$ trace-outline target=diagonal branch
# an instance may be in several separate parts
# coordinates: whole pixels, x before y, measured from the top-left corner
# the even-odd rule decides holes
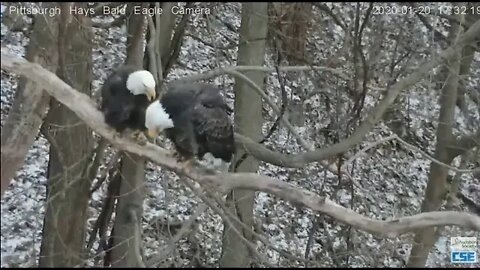
[[[101,113],[96,107],[95,103],[86,95],[75,90],[52,73],[46,70],[37,64],[28,62],[24,58],[12,56],[2,50],[2,58],[1,65],[3,69],[26,77],[42,85],[49,94],[70,109],[91,128],[100,135],[107,139],[118,149],[142,156],[163,167],[190,178],[203,185],[215,187],[220,191],[225,193],[233,189],[245,189],[261,191],[275,195],[296,205],[310,208],[314,211],[326,214],[345,224],[376,235],[388,237],[394,237],[413,230],[433,226],[453,225],[470,228],[476,230],[480,230],[480,217],[469,213],[446,211],[429,212],[387,221],[382,221],[371,219],[339,205],[325,197],[276,179],[252,173],[228,173],[212,175],[208,175],[196,168],[186,172],[169,151],[151,143],[141,146],[128,139],[115,136],[115,131],[107,126]]]
[[[345,140],[318,150],[302,153],[286,155],[275,153],[247,138],[237,134],[235,137],[239,142],[252,155],[271,164],[290,167],[302,167],[309,163],[316,162],[323,160],[344,152],[361,142],[365,137],[381,119],[384,113],[402,91],[411,87],[422,79],[432,70],[439,65],[450,59],[455,55],[455,51],[460,47],[473,42],[480,34],[480,21],[478,21],[460,38],[456,44],[450,47],[431,60],[423,64],[415,71],[406,77],[400,80],[392,86],[386,93],[384,97],[372,110],[368,116],[353,133],[352,135]],[[239,73],[238,70],[225,70],[216,72],[231,74]],[[276,111],[280,111],[275,106],[271,106]],[[186,80],[192,80],[189,76]],[[263,96],[258,90],[256,92]]]
[[[350,209],[342,207],[324,196],[320,196],[310,191],[304,190],[287,183],[279,181],[273,178],[259,175],[254,173],[238,173],[234,174],[224,173],[226,174],[200,176],[196,175],[192,178],[199,182],[225,190],[236,189],[247,189],[260,191],[273,194],[296,205],[310,208],[311,210],[323,213],[351,226],[373,234],[380,236],[393,238],[405,233],[421,228],[440,225],[460,225],[455,223],[461,223],[462,226],[476,230],[480,230],[480,217],[470,213],[464,213],[452,211],[444,211],[430,212],[384,221],[373,220],[357,213]]]

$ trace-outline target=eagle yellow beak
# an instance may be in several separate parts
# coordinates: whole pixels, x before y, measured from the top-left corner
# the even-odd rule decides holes
[[[156,96],[155,88],[148,88],[147,91],[146,95],[149,101],[155,100]]]
[[[158,137],[159,134],[156,129],[148,129],[147,134],[151,139],[156,139],[154,138]]]

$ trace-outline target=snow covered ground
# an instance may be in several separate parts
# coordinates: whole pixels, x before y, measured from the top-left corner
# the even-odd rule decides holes
[[[384,143],[359,156],[347,169],[363,189],[357,188],[344,178],[340,184],[337,177],[315,164],[308,165],[303,170],[283,168],[262,163],[259,172],[325,195],[336,202],[366,216],[382,220],[419,213],[429,170],[430,162],[419,153],[392,143]],[[46,176],[49,143],[39,135],[27,156],[25,163],[1,201],[1,267],[26,267],[35,265],[39,252],[44,211]],[[411,247],[411,234],[394,239],[382,239],[348,227],[327,217],[320,216],[319,222],[326,225],[317,229],[309,257],[316,259],[318,266],[348,265],[352,267],[402,267],[407,260]],[[160,254],[168,238],[159,234],[157,226],[159,219],[171,222],[187,221],[201,200],[173,174],[149,163],[146,183],[148,194],[144,204],[144,251],[147,260]],[[226,50],[217,49],[238,43],[238,35],[216,19],[208,26],[203,16],[192,16],[192,23],[187,32],[216,45],[216,49],[187,35],[179,57],[180,66],[176,64],[166,80],[171,80],[199,72],[235,64],[237,51],[236,46]],[[303,259],[309,233],[316,216],[309,210],[300,210],[288,203],[268,194],[257,192],[255,208],[255,221],[271,244]],[[395,104],[399,111],[397,117],[408,121],[407,136],[426,152],[432,154],[434,150],[436,124],[439,112],[438,93],[432,89],[432,78],[428,78],[402,94],[403,99]],[[222,224],[221,218],[210,209],[198,218],[196,230],[178,243],[170,261],[165,265],[192,266],[194,256],[203,267],[215,267],[220,256]],[[347,85],[327,73],[316,74],[304,72],[289,77],[285,87],[291,99],[302,100],[302,92],[308,93],[318,89],[327,92],[333,107],[338,105],[340,119],[346,115]],[[99,88],[112,67],[124,62],[126,37],[123,29],[112,28],[108,30],[96,29],[94,55],[94,88]],[[326,95],[314,95],[303,101],[305,125],[297,127],[300,134],[319,149],[331,143],[322,135],[333,121],[332,109],[326,108]],[[326,58],[338,51],[343,43],[341,30],[328,17],[322,16],[325,28],[310,30],[308,47],[318,65],[322,66]],[[420,62],[430,58],[439,45],[432,41],[426,28],[418,21],[412,24],[392,23],[385,29],[396,34],[400,24],[422,38],[401,42],[399,51],[408,45],[416,49],[416,55],[408,61],[406,72],[414,70]],[[480,236],[478,232],[467,231],[446,226],[429,257],[428,267],[449,267],[449,236]],[[304,150],[284,127],[280,127],[265,145],[284,153],[294,153]],[[17,85],[16,78],[2,71],[1,92],[1,117],[2,125],[12,103]],[[29,38],[18,32],[11,32],[2,22],[1,29],[2,46],[22,56]],[[479,112],[474,103],[469,104],[469,121],[457,110],[455,134],[464,134],[479,126]],[[225,22],[238,29],[240,25],[240,5],[235,3],[216,6],[215,11]],[[392,55],[394,43],[386,43],[374,71],[376,77],[381,78],[378,87],[383,87],[389,75],[385,69]],[[275,266],[304,266],[303,262],[288,259],[259,242],[259,251]],[[461,191],[472,200],[480,203],[480,183],[470,173],[461,176]],[[391,128],[384,124],[379,124],[367,136],[363,143],[351,151],[350,155],[370,144],[392,134]],[[105,184],[93,196],[89,210],[90,218],[88,223],[90,228],[97,217],[106,188]],[[467,86],[470,91],[478,91],[480,83],[480,60],[477,54]],[[276,74],[268,76],[266,92],[277,104],[281,103],[279,86]],[[225,87],[229,101],[233,105],[233,78],[222,76],[210,81]],[[378,93],[370,90],[366,98],[363,116],[376,104]],[[267,122],[264,127],[266,133],[275,118],[275,113],[265,104]],[[267,56],[267,66],[273,66],[272,56]],[[346,135],[343,129],[338,136],[343,139]],[[366,31],[373,33],[372,27],[368,24]],[[374,41],[365,37],[368,45]],[[350,255],[348,262],[344,254]],[[462,204],[459,209],[467,210]]]

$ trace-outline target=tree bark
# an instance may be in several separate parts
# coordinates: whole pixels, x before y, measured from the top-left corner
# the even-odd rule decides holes
[[[147,43],[149,43],[152,37],[157,44],[156,53],[160,56],[161,62],[162,78],[165,78],[169,72],[171,68],[178,58],[180,51],[188,20],[192,13],[187,12],[182,15],[180,22],[176,24],[177,15],[176,15],[171,12],[165,12],[160,15],[158,21],[155,15],[153,18],[153,23],[156,29],[156,32],[161,34],[151,37],[150,31],[147,31],[146,38]],[[164,11],[170,11],[173,6],[176,4],[172,2],[165,2],[159,4]],[[146,49],[144,53],[144,68],[150,68],[150,59],[148,49]],[[192,7],[194,3],[187,2],[185,8]],[[161,29],[157,29],[159,23]],[[154,7],[155,3],[150,5]]]
[[[307,2],[308,3],[272,3],[271,6],[274,21],[270,30],[273,32],[271,36],[278,40],[280,45],[279,51],[284,55],[285,55],[288,60],[294,64],[305,64],[305,53],[307,32],[311,17],[312,8],[312,4]]]
[[[137,155],[124,152],[122,153],[121,180],[119,196],[117,200],[115,220],[111,235],[112,235],[111,267],[145,267],[141,253],[142,240],[141,235],[143,208],[143,202],[145,194],[144,186],[145,178],[145,170],[146,158]],[[145,15],[134,14],[128,19],[129,31],[127,42],[127,55],[126,64],[142,67],[143,63],[143,35],[145,24]]]
[[[267,3],[244,3],[242,6],[242,20],[240,30],[240,43],[238,57],[238,65],[254,65],[263,66],[264,60],[268,21],[267,10]],[[236,132],[247,136],[256,141],[262,140],[262,126],[263,122],[262,113],[262,99],[247,87],[251,87],[242,80],[237,79],[235,85],[235,122]],[[225,222],[224,225],[222,255],[220,262],[221,267],[249,267],[251,264],[251,258],[248,248],[237,233],[229,227],[229,224]],[[251,229],[253,225],[253,208],[255,196],[255,192],[240,190],[233,190],[227,197],[228,209]],[[237,168],[237,172],[256,172],[258,169],[258,160],[249,155]],[[261,72],[245,72],[245,75],[253,81],[261,88],[263,88],[265,74]],[[239,226],[237,226],[238,231],[242,233],[247,240],[252,240],[252,236]],[[244,152],[239,149],[232,163],[236,164]]]
[[[128,34],[127,41],[127,58],[125,62],[132,65],[140,67],[143,65],[143,56],[142,58],[143,50],[143,43],[138,41],[143,41],[143,36],[145,24],[145,16],[141,15],[134,15],[134,7],[139,5],[143,8],[148,7],[148,3],[144,3],[140,4],[136,3],[129,3],[127,7],[127,14],[129,14],[127,24],[127,30]]]
[[[444,86],[441,92],[440,102],[441,108],[438,122],[437,135],[437,140],[434,158],[446,164],[450,164],[452,160],[452,156],[449,152],[448,146],[455,142],[452,132],[454,121],[456,101],[457,101],[457,90],[459,86],[459,76],[461,65],[462,48],[457,48],[454,57],[447,64],[449,72]],[[429,212],[439,210],[447,192],[447,178],[449,169],[436,163],[432,162],[430,166],[430,171],[424,198],[421,209],[422,212]],[[436,228],[425,228],[416,232],[413,246],[407,267],[425,267],[429,252],[436,240]],[[450,37],[454,44],[463,29],[457,24],[453,24],[450,34]]]
[[[142,247],[142,236],[141,223],[143,212],[143,202],[145,194],[144,182],[145,178],[144,169],[145,171],[145,158],[137,155],[124,152],[122,158],[120,190],[116,206],[115,219],[112,234],[112,238],[111,267],[145,267],[141,253]]]
[[[86,226],[87,212],[91,179],[88,178],[88,167],[93,149],[93,138],[92,131],[72,110],[52,98],[49,112],[42,128],[43,133],[50,143],[48,170],[47,200],[39,262],[40,267],[73,267],[83,263],[83,254]],[[92,78],[92,34],[89,28],[84,27],[88,18],[81,15],[75,17],[68,11],[72,3],[60,3],[62,11],[58,42],[59,64],[57,76],[83,93],[90,95]],[[79,3],[77,7],[85,7],[85,3]]]
[[[44,118],[48,111],[49,95],[43,91],[43,86],[22,77],[20,77],[13,105],[2,128],[1,139],[1,195],[2,197],[10,182],[15,176],[17,171],[23,166],[25,157],[29,149],[33,143]],[[33,30],[29,44],[26,50],[26,59],[32,62],[38,63],[52,72],[56,71],[58,59],[57,43],[58,27],[58,17],[52,17],[39,15],[34,17],[33,26]],[[48,3],[43,3],[44,7],[54,6],[54,4]]]
[[[462,78],[470,73],[471,67],[476,49],[474,45],[468,45],[463,48],[462,53],[462,60],[459,73]],[[456,104],[463,112],[468,113],[467,105],[465,99],[466,92],[465,89],[466,87],[465,82],[463,79],[459,81],[460,84],[458,89],[457,98],[457,102]],[[474,23],[468,23],[469,21],[473,22],[477,21],[475,19],[476,16],[480,21],[480,15],[471,13],[466,16],[467,26],[472,26],[470,25]],[[473,3],[470,3],[470,7],[474,7]]]

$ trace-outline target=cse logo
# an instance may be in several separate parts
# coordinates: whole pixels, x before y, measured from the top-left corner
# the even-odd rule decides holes
[[[476,263],[477,261],[476,251],[452,251],[451,254],[451,263]]]

